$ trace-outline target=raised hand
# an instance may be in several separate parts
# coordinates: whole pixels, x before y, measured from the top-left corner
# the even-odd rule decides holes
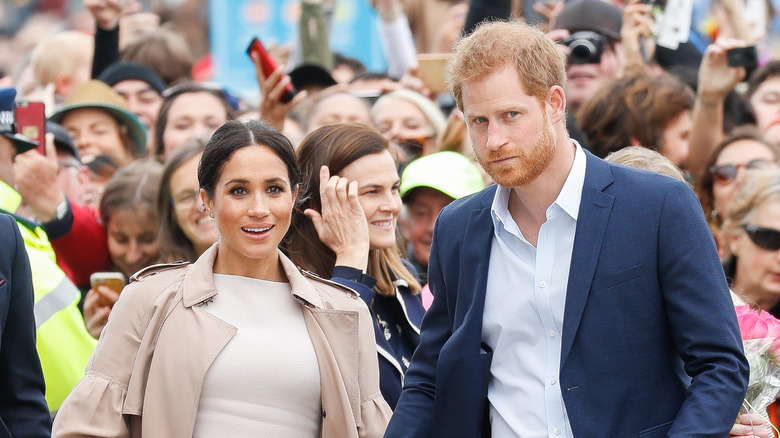
[[[358,198],[358,182],[350,181],[337,175],[331,176],[327,166],[323,166],[320,170],[320,194],[322,207],[321,212],[311,209],[306,209],[303,213],[311,219],[320,238],[336,255],[336,265],[352,267],[363,271],[367,270],[368,256],[370,247],[368,225],[364,212]]]

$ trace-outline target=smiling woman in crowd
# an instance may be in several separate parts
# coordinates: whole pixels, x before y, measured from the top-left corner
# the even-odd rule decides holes
[[[290,140],[258,121],[230,121],[217,130],[205,148],[198,171],[201,200],[215,222],[220,236],[218,242],[191,264],[159,265],[136,274],[120,296],[81,382],[74,389],[59,412],[54,425],[53,437],[108,436],[232,437],[259,436],[282,436],[343,438],[382,437],[391,413],[379,390],[378,371],[370,314],[355,292],[301,271],[276,248],[287,232],[298,196],[301,179]]]
[[[372,314],[380,368],[382,393],[389,404],[394,407],[401,392],[403,377],[413,353],[419,342],[420,324],[424,311],[419,293],[420,289],[419,279],[413,267],[402,260],[398,242],[397,223],[402,206],[399,192],[400,180],[387,141],[371,127],[358,124],[337,124],[321,127],[304,138],[298,149],[298,159],[311,194],[304,208],[296,209],[287,248],[293,261],[305,269],[355,289],[368,306]]]
[[[163,93],[163,100],[157,120],[155,131],[155,145],[154,156],[163,161],[177,148],[189,140],[200,137],[208,138],[213,132],[230,118],[234,109],[228,101],[225,92],[221,87],[198,84],[188,82],[168,88]]]

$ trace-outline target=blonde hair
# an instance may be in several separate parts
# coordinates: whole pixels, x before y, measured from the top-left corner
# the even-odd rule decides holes
[[[384,105],[393,104],[390,102],[397,99],[406,101],[417,107],[423,114],[426,120],[432,129],[434,138],[438,138],[442,133],[446,126],[446,120],[444,115],[438,105],[424,96],[414,91],[406,89],[400,89],[381,96],[373,105],[371,109],[371,119],[375,119],[379,108]]]
[[[760,169],[751,169],[746,172],[746,178],[744,183],[735,194],[722,228],[724,242],[728,235],[735,233],[751,221],[755,211],[759,206],[767,202],[773,202],[780,201],[780,171],[776,168],[764,168]]]
[[[40,86],[54,83],[58,76],[64,75],[68,77],[73,77],[79,69],[85,64],[91,63],[93,54],[94,41],[92,37],[82,32],[74,31],[63,31],[50,36],[42,40],[34,49],[31,56],[31,63],[35,80]]]
[[[522,22],[516,20],[507,22],[493,22],[481,24],[470,36],[458,40],[454,47],[455,54],[445,65],[445,80],[456,101],[459,108],[463,110],[462,89],[463,84],[500,70],[507,66],[514,66],[524,90],[529,95],[534,96],[542,102],[551,86],[557,85],[563,87],[566,82],[566,57],[556,44],[541,31]]]
[[[630,146],[611,153],[606,157],[605,161],[646,170],[674,178],[685,182],[685,178],[683,172],[672,162],[666,157],[655,151],[642,146]]]

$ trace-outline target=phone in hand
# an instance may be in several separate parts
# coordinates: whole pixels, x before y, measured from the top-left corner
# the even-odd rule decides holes
[[[117,293],[121,293],[125,285],[126,281],[125,276],[119,272],[95,272],[90,277],[91,288],[96,290],[99,285],[104,285],[117,292]],[[111,306],[114,304],[109,302],[101,295],[98,295],[98,302],[100,306]]]
[[[18,133],[30,139],[38,142],[37,151],[45,155],[45,123],[46,119],[45,112],[45,106],[43,102],[22,100],[15,102],[15,112],[14,116]]]
[[[432,53],[422,53],[417,55],[418,67],[418,74],[432,93],[439,93],[447,90],[445,85],[443,72],[447,60],[451,58],[452,54]]]
[[[257,37],[253,37],[249,45],[246,50],[247,53],[250,57],[253,52],[258,54],[260,61],[263,74],[266,78],[272,74],[277,68],[276,62],[266,50],[260,41]],[[288,83],[280,100],[282,103],[286,103],[292,100],[297,91],[293,87],[292,83]]]

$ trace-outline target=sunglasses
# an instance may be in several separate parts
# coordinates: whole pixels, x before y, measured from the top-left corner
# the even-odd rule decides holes
[[[751,241],[757,246],[765,250],[774,251],[780,250],[780,230],[752,225],[747,225],[743,227]]]
[[[723,185],[730,184],[735,179],[740,168],[752,169],[761,168],[769,166],[771,162],[765,159],[755,159],[743,164],[728,164],[710,167],[709,171],[713,176],[716,183]]]

